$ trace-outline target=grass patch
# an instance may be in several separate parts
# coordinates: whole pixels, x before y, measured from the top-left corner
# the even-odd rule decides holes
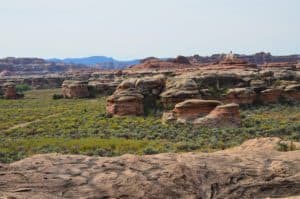
[[[105,96],[94,99],[51,99],[54,94],[60,95],[60,90],[53,90],[36,90],[26,91],[24,99],[16,100],[0,100],[0,162],[9,162],[38,153],[58,152],[63,153],[108,156],[113,156],[127,153],[138,154],[152,154],[164,152],[210,151],[223,149],[238,145],[249,138],[268,136],[277,136],[288,140],[300,141],[300,104],[279,104],[264,106],[254,106],[241,109],[242,124],[241,128],[218,129],[197,127],[189,125],[165,125],[161,123],[161,118],[155,114],[150,114],[146,117],[107,118],[105,114]],[[31,123],[15,128],[10,128],[27,122]]]

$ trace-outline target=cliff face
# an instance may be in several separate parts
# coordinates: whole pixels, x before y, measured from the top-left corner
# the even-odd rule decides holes
[[[234,199],[247,198],[273,198],[295,196],[300,195],[300,151],[280,152],[275,150],[278,138],[261,138],[248,141],[238,147],[213,153],[162,154],[146,156],[125,155],[120,157],[107,158],[101,157],[91,157],[79,155],[70,155],[50,154],[38,155],[7,165],[0,165],[0,198],[110,198],[207,198],[216,199],[230,198]],[[298,148],[299,143],[295,143]]]

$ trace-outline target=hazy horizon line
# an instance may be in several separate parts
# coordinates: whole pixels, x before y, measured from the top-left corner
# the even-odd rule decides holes
[[[47,60],[52,59],[61,59],[59,60],[68,59],[74,59],[74,58],[78,59],[94,57],[101,57],[112,58],[116,60],[120,60],[124,61],[129,60],[137,60],[144,59],[149,57],[164,58],[173,58],[179,56],[191,56],[198,55],[202,57],[208,57],[213,55],[222,54],[227,54],[230,52],[216,52],[218,53],[204,54],[196,53],[188,55],[184,54],[173,55],[167,56],[157,56],[151,55],[142,57],[122,58],[117,56],[105,55],[90,55],[70,56],[63,57],[57,56],[11,56],[1,56],[0,59],[11,58],[38,58]],[[269,53],[273,56],[285,56],[300,55],[300,52],[295,53],[275,54],[271,53],[273,52],[259,51],[252,53],[245,53],[235,52],[233,51],[234,54],[245,55],[254,55],[260,53]]]

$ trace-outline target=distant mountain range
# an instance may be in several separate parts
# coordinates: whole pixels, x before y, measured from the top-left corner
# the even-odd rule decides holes
[[[140,63],[140,60],[133,60],[123,61],[117,60],[111,57],[101,56],[92,56],[90,57],[74,58],[59,59],[55,58],[46,60],[48,61],[58,63],[75,64],[86,65],[86,66],[98,68],[103,69],[122,69],[127,67],[133,65]]]

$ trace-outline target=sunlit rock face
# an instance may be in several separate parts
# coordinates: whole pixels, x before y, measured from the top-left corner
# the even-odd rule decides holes
[[[123,92],[121,93],[115,94],[111,96],[107,99],[106,111],[108,115],[115,116],[136,116],[143,115],[144,111],[143,101],[143,97],[141,94],[137,93],[127,93]]]
[[[106,113],[111,116],[136,116],[143,115],[144,111],[143,100],[144,96],[138,92],[135,86],[137,79],[128,79],[123,81],[117,88],[117,89],[114,93],[114,94],[109,97],[108,97],[106,105]]]
[[[223,105],[218,106],[214,109],[206,116],[205,117],[196,119],[193,123],[193,124],[207,127],[222,127],[220,128],[229,127],[239,127],[241,124],[241,120],[239,110],[239,105],[234,103]]]
[[[67,80],[63,82],[62,87],[62,92],[64,97],[67,98],[85,98],[89,97],[88,85],[87,82],[83,81],[77,81]]]
[[[210,113],[216,106],[221,105],[221,102],[214,100],[206,100],[190,99],[192,100],[187,100],[183,102],[176,104],[175,109],[174,107],[173,111],[177,119],[184,121],[187,120],[191,120],[200,117],[202,117]]]
[[[239,105],[234,103],[223,105],[220,101],[212,100],[205,100],[193,99],[191,100],[187,100],[176,105],[172,111],[168,111],[164,112],[162,119],[162,123],[175,123],[190,124],[197,125],[205,127],[236,127],[240,126],[241,122],[239,111]]]

